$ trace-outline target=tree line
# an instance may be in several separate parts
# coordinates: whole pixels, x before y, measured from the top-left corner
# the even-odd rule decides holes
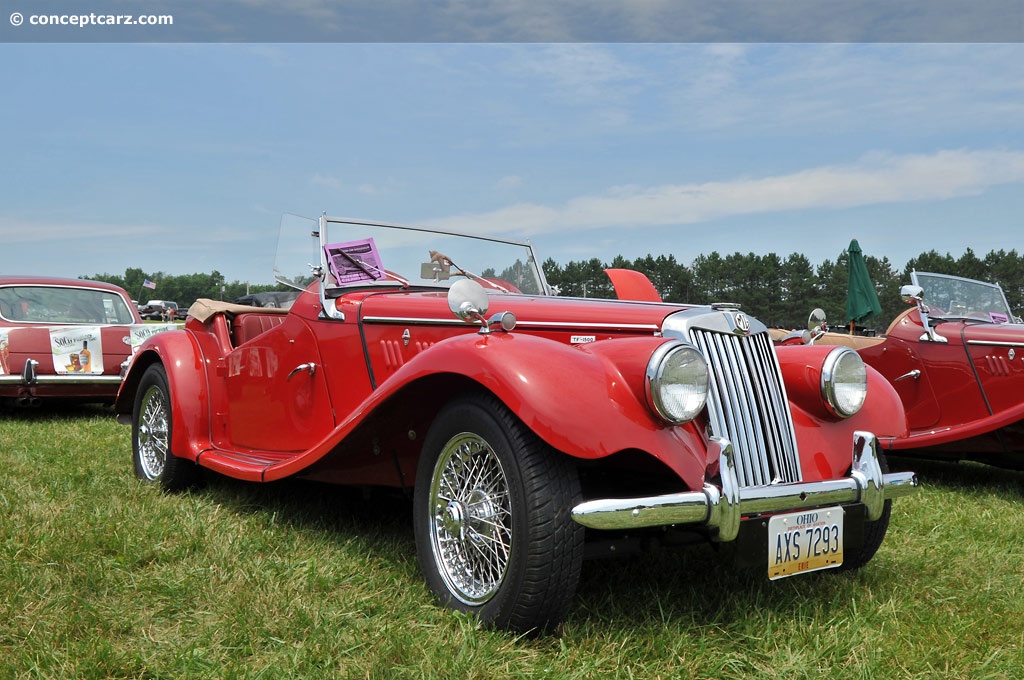
[[[764,255],[735,253],[722,256],[718,251],[700,255],[688,266],[679,262],[672,255],[646,256],[632,261],[619,256],[609,263],[596,259],[569,262],[563,266],[549,258],[543,264],[546,279],[563,295],[583,297],[615,298],[614,290],[604,270],[608,268],[634,269],[646,274],[665,301],[686,304],[734,303],[770,327],[804,328],[811,309],[821,307],[832,326],[843,326],[845,321],[848,280],[848,254],[844,250],[833,260],[827,259],[815,267],[803,254],[794,253],[784,258],[774,253]],[[881,314],[870,317],[861,325],[874,328],[881,333],[907,306],[899,296],[900,286],[910,283],[910,272],[917,271],[955,275],[1000,284],[1014,313],[1019,315],[1024,307],[1024,257],[1015,250],[991,251],[981,259],[969,248],[958,258],[932,250],[911,258],[900,271],[885,257],[864,256],[865,261],[882,309]]]
[[[245,294],[286,289],[278,285],[255,285],[236,280],[229,283],[217,269],[209,273],[197,273],[182,275],[169,275],[159,271],[146,273],[142,268],[126,268],[124,275],[102,273],[80,278],[109,282],[125,289],[133,299],[143,304],[152,299],[174,301],[185,309],[198,298],[233,301]]]
[[[673,255],[650,255],[632,260],[617,256],[609,263],[596,258],[559,264],[549,257],[542,265],[547,281],[564,296],[614,299],[615,293],[604,270],[608,268],[634,269],[646,274],[666,302],[687,304],[734,303],[770,327],[803,328],[813,307],[824,309],[831,326],[844,325],[848,279],[848,254],[844,250],[833,260],[827,259],[815,267],[803,254],[793,253],[784,258],[776,254],[735,253],[724,255],[714,252],[697,256],[689,266],[677,261]],[[909,260],[900,271],[885,257],[864,256],[883,311],[861,325],[882,330],[907,307],[898,296],[901,285],[910,283],[911,270],[956,275],[1001,284],[1013,311],[1019,315],[1024,307],[1024,257],[1015,250],[992,251],[980,259],[969,247],[959,258],[931,250]],[[250,293],[285,289],[280,286],[229,281],[219,272],[172,275],[128,267],[123,275],[104,273],[83,278],[110,282],[123,288],[143,304],[149,299],[173,300],[186,307],[199,297],[231,301]],[[146,280],[155,283],[155,290],[144,286]]]

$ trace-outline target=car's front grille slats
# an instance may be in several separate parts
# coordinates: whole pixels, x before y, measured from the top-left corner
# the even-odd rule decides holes
[[[707,405],[712,433],[730,439],[737,454],[737,472],[742,486],[757,486],[780,482],[801,481],[801,474],[791,416],[778,362],[768,334],[763,332],[747,336],[710,331],[692,326],[689,333],[691,341],[705,354],[712,373]]]

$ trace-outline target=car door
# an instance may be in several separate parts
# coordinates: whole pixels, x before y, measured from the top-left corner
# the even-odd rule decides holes
[[[322,360],[314,334],[304,320],[294,315],[287,315],[281,324],[238,346],[227,355],[225,375],[227,403],[226,422],[228,445],[235,450],[248,450],[297,453],[305,450],[324,437],[335,425]]]
[[[943,372],[941,360],[932,354],[936,347],[916,339],[908,340],[891,335],[882,343],[858,351],[866,362],[881,373],[893,386],[904,405],[909,428],[912,432],[927,429],[937,424],[940,419],[940,404],[933,387],[935,379]]]

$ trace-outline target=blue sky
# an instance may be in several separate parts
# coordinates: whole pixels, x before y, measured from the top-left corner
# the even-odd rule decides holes
[[[229,279],[268,284],[281,213],[359,217],[531,239],[543,257],[568,260],[671,254],[684,263],[709,252],[804,253],[815,263],[836,257],[855,236],[867,255],[886,256],[898,268],[921,251],[1024,250],[1024,44],[762,43],[22,44],[1,44],[3,161],[0,165],[0,272],[79,276],[134,267],[177,274],[218,270]]]

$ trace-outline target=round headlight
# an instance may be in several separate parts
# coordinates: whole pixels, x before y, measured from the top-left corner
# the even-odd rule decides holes
[[[679,424],[691,420],[699,414],[705,404],[709,380],[707,364],[704,358],[695,348],[679,342],[668,342],[658,347],[652,355],[647,365],[645,385],[648,404],[659,416],[670,423]]]
[[[846,347],[838,347],[827,355],[822,367],[821,382],[822,395],[830,412],[841,417],[849,417],[858,412],[864,403],[867,391],[867,372],[864,362],[856,351]]]

